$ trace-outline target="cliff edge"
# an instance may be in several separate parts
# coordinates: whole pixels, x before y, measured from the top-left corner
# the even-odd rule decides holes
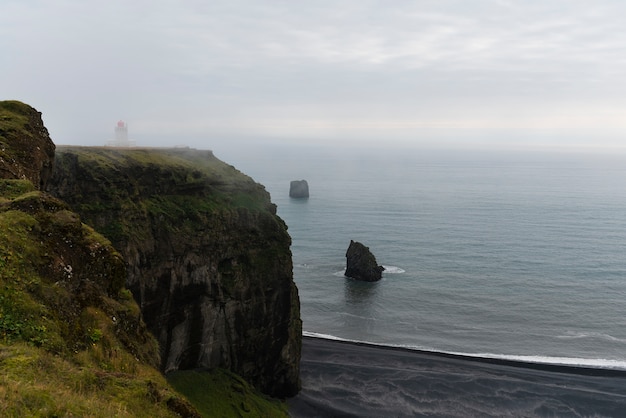
[[[289,234],[285,224],[276,214],[276,209],[264,188],[232,167],[219,160],[210,152],[184,148],[162,149],[128,149],[58,146],[56,154],[55,168],[47,190],[67,203],[84,221],[106,236],[121,253],[127,263],[127,284],[139,305],[145,322],[159,342],[162,369],[165,373],[183,369],[223,367],[242,376],[267,394],[277,397],[291,396],[299,391],[299,365],[301,345],[301,326],[297,288],[293,282]]]

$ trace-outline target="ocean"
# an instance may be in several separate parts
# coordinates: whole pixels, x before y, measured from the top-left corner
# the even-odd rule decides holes
[[[299,288],[304,335],[481,357],[626,370],[626,156],[559,152],[452,151],[284,146],[213,152],[266,187],[291,235],[295,282]],[[345,254],[351,239],[367,245],[385,270],[381,281],[367,284],[344,277]],[[288,198],[290,180],[306,179],[310,189],[310,199]]]

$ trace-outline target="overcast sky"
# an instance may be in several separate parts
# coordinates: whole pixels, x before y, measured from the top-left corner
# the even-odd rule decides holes
[[[101,145],[111,138],[118,118],[128,122],[130,135],[141,145],[180,144],[206,148],[222,140],[249,139],[298,143],[360,143],[467,146],[566,147],[626,147],[626,0],[528,0],[335,1],[187,0],[53,0],[0,0],[0,91],[4,99],[19,99],[40,110],[55,143]]]

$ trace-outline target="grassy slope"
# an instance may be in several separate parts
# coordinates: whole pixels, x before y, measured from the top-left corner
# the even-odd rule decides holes
[[[264,189],[248,177],[216,158],[210,152],[185,149],[121,149],[101,147],[58,146],[56,165],[70,164],[64,154],[76,156],[82,171],[79,175],[87,181],[103,185],[104,194],[94,194],[87,196],[73,195],[68,202],[87,219],[101,219],[102,214],[120,214],[96,226],[105,235],[115,242],[125,241],[126,237],[135,237],[141,239],[144,232],[139,227],[143,222],[136,223],[135,219],[159,218],[163,220],[163,225],[176,225],[177,231],[181,236],[194,233],[196,224],[204,217],[210,217],[217,213],[242,208],[264,213],[272,206],[268,196]],[[111,178],[109,174],[118,172],[131,173],[129,178]]]
[[[167,380],[176,390],[185,395],[203,416],[219,418],[234,417],[288,417],[286,405],[280,401],[266,397],[258,393],[241,378],[225,370],[220,369],[209,371],[178,371],[167,375]]]
[[[116,254],[103,237],[78,221],[72,213],[64,209],[62,203],[33,190],[33,186],[22,180],[0,180],[0,329],[0,416],[93,416],[100,417],[123,416],[176,416],[166,405],[180,399],[154,367],[156,348],[154,340],[141,330],[137,319],[140,310],[122,285],[109,294],[93,284],[96,275],[103,273],[96,261],[87,260],[85,268],[94,270],[94,277],[85,276],[84,285],[76,287],[70,278],[70,264],[64,265],[67,281],[58,276],[41,274],[47,267],[63,259],[71,260],[71,250],[81,251],[87,246],[94,255],[94,260],[101,257],[108,263],[115,263]],[[39,204],[45,207],[58,205],[57,210],[40,210]]]

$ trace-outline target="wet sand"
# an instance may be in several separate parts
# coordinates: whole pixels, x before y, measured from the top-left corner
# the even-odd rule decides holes
[[[554,417],[626,417],[626,371],[540,364],[459,356],[308,337],[304,337],[301,367],[302,393],[288,401],[290,414],[293,418],[306,417]]]

